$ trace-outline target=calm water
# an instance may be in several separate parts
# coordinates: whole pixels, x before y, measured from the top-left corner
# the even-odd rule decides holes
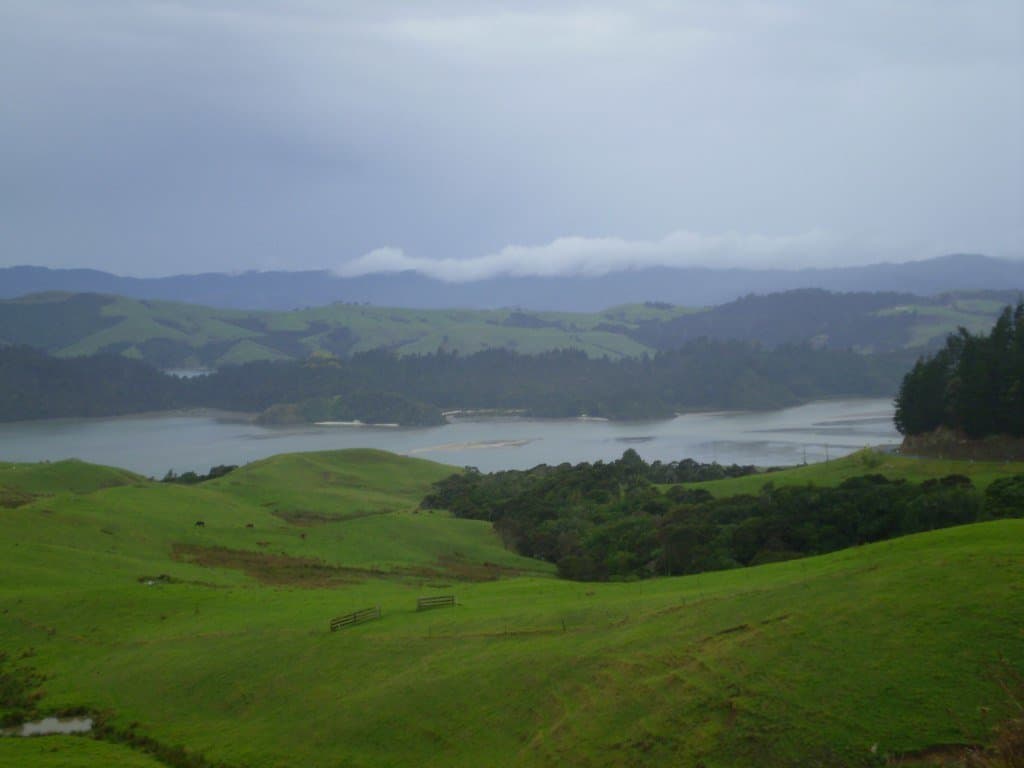
[[[165,415],[108,419],[84,419],[0,424],[0,460],[15,461],[55,460],[74,457],[96,463],[124,467],[149,476],[161,476],[168,471],[205,471],[216,464],[241,464],[278,453],[358,447],[372,447],[461,466],[472,465],[484,471],[557,463],[615,459],[631,447],[647,460],[671,461],[689,457],[697,460],[760,465],[788,465],[834,458],[866,446],[899,441],[892,424],[893,406],[889,399],[820,402],[772,412],[727,412],[683,415],[670,420],[647,422],[616,422],[569,420],[507,420],[465,421],[431,428],[395,428],[305,426],[297,428],[268,428],[212,415]]]

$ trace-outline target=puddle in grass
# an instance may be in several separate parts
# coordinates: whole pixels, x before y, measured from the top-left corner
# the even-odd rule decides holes
[[[64,718],[50,717],[37,721],[24,723],[18,726],[0,729],[0,735],[24,737],[59,734],[72,734],[89,732],[94,724],[92,718],[86,717],[72,717]]]

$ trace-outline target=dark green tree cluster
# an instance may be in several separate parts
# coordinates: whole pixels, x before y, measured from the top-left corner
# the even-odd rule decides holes
[[[386,351],[365,352],[344,360],[297,363],[252,363],[191,380],[196,401],[208,406],[257,411],[275,404],[372,392],[391,394],[439,409],[472,408],[521,409],[540,417],[571,417],[583,414],[613,418],[665,418],[680,410],[719,408],[774,408],[823,397],[844,395],[885,396],[893,392],[909,361],[899,356],[863,356],[856,353],[796,346],[768,351],[745,343],[696,341],[676,350],[647,357],[616,360],[591,358],[575,349],[526,356],[506,350],[489,350],[466,356],[443,352],[428,355],[399,357]]]
[[[931,357],[920,359],[903,379],[896,400],[895,424],[903,435],[918,435],[943,427],[961,432],[972,438],[1001,434],[1024,437],[1024,302],[1019,302],[1014,309],[1006,306],[988,335],[974,335],[963,329],[948,338],[945,346]]]
[[[160,481],[166,483],[174,483],[188,485],[192,485],[225,476],[238,468],[237,465],[217,465],[212,467],[207,474],[200,474],[190,470],[179,475],[173,469],[168,471]]]
[[[1024,475],[1017,475],[1012,477],[1002,478],[991,483],[986,490],[986,511],[993,517],[1014,517],[1021,516],[1024,510]]]
[[[384,392],[363,392],[357,391],[350,394],[311,398],[294,404],[275,405],[263,412],[257,419],[258,423],[269,425],[277,424],[306,423],[333,421],[358,421],[370,424],[392,424],[423,426],[444,424],[445,420],[439,408],[415,401],[394,393]]]
[[[561,577],[580,580],[602,580],[693,573],[746,566],[816,554],[912,533],[988,519],[1024,515],[1024,475],[993,483],[985,496],[977,491],[968,478],[956,475],[915,485],[873,474],[850,479],[834,489],[805,486],[774,487],[769,480],[759,494],[715,499],[708,491],[675,484],[663,493],[650,482],[655,473],[632,451],[617,462],[537,467],[533,470],[484,474],[471,470],[440,481],[422,503],[423,508],[446,508],[457,516],[491,521],[505,543],[519,553],[556,563]],[[746,468],[691,464],[692,479],[746,472]]]
[[[282,416],[308,420],[353,419],[414,424],[439,424],[443,409],[519,409],[539,417],[572,417],[584,414],[614,418],[664,418],[679,410],[776,408],[827,396],[889,396],[906,369],[907,360],[899,355],[860,355],[850,351],[816,350],[806,346],[784,346],[770,351],[746,343],[699,340],[653,356],[615,360],[591,358],[575,349],[526,356],[506,350],[489,350],[466,356],[446,352],[402,358],[384,350],[366,352],[345,359],[317,356],[303,362],[260,362],[225,368],[211,375],[185,379],[164,375],[140,362],[112,356],[66,359],[51,358],[25,347],[0,349],[0,419],[10,420],[67,416],[100,416],[183,407],[207,407],[258,413],[278,404],[294,406]]]
[[[772,347],[812,339],[821,345],[836,349],[862,347],[877,350],[900,350],[908,344],[917,318],[913,313],[880,311],[896,306],[940,304],[940,300],[899,293],[838,293],[817,289],[800,289],[783,292],[748,296],[695,313],[682,315],[668,320],[654,319],[640,322],[636,329],[620,327],[614,329],[650,346],[661,349],[675,348],[684,342],[701,338],[722,339],[741,339]]]
[[[142,362],[115,355],[105,354],[81,358],[57,359],[30,347],[0,347],[0,422],[45,418],[110,416],[183,407],[187,402],[178,379],[163,374]]]

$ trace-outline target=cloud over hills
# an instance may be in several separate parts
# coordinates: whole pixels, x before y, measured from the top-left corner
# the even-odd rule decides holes
[[[731,233],[720,235],[709,235],[679,230],[657,240],[630,240],[622,238],[564,237],[536,246],[510,245],[496,252],[477,257],[432,259],[407,255],[402,249],[390,247],[380,248],[334,267],[337,275],[347,277],[410,271],[447,282],[470,282],[500,277],[600,276],[612,273],[656,267],[712,267],[799,268],[827,262],[848,265],[870,261],[825,232],[816,230],[793,235],[775,236]],[[866,251],[877,258],[878,249]]]

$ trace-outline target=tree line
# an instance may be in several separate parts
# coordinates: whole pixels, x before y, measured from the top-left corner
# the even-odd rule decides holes
[[[975,335],[962,328],[955,334],[949,336],[944,347],[929,357],[919,359],[901,383],[896,400],[895,424],[903,435],[919,435],[944,427],[977,438],[998,434],[1024,437],[1024,301],[1014,307],[1006,306],[989,333]]]
[[[366,352],[344,359],[318,354],[304,361],[258,362],[223,368],[213,374],[187,379],[165,375],[142,362],[112,355],[58,359],[26,347],[0,347],[0,420],[111,415],[189,407],[206,407],[254,413],[285,404],[294,408],[276,417],[315,420],[337,418],[417,424],[440,423],[442,410],[462,408],[518,409],[539,417],[601,416],[615,419],[668,417],[681,410],[778,408],[828,396],[886,396],[893,392],[909,361],[905,354],[871,355],[792,344],[767,351],[752,343],[701,340],[656,355],[625,359],[593,358],[573,349],[529,355],[498,348],[469,355],[445,352],[401,357],[384,350]]]
[[[448,509],[456,516],[490,521],[507,546],[521,554],[555,563],[561,577],[579,580],[629,579],[727,569],[820,554],[851,546],[944,527],[1024,514],[1024,474],[994,482],[983,495],[967,477],[955,475],[915,484],[872,473],[850,479],[835,488],[808,486],[775,487],[769,477],[759,494],[715,498],[706,490],[674,485],[663,492],[653,484],[669,476],[691,481],[747,474],[752,468],[704,465],[694,462],[648,465],[631,449],[620,460],[485,474],[470,470],[439,481],[420,504],[425,509]]]

